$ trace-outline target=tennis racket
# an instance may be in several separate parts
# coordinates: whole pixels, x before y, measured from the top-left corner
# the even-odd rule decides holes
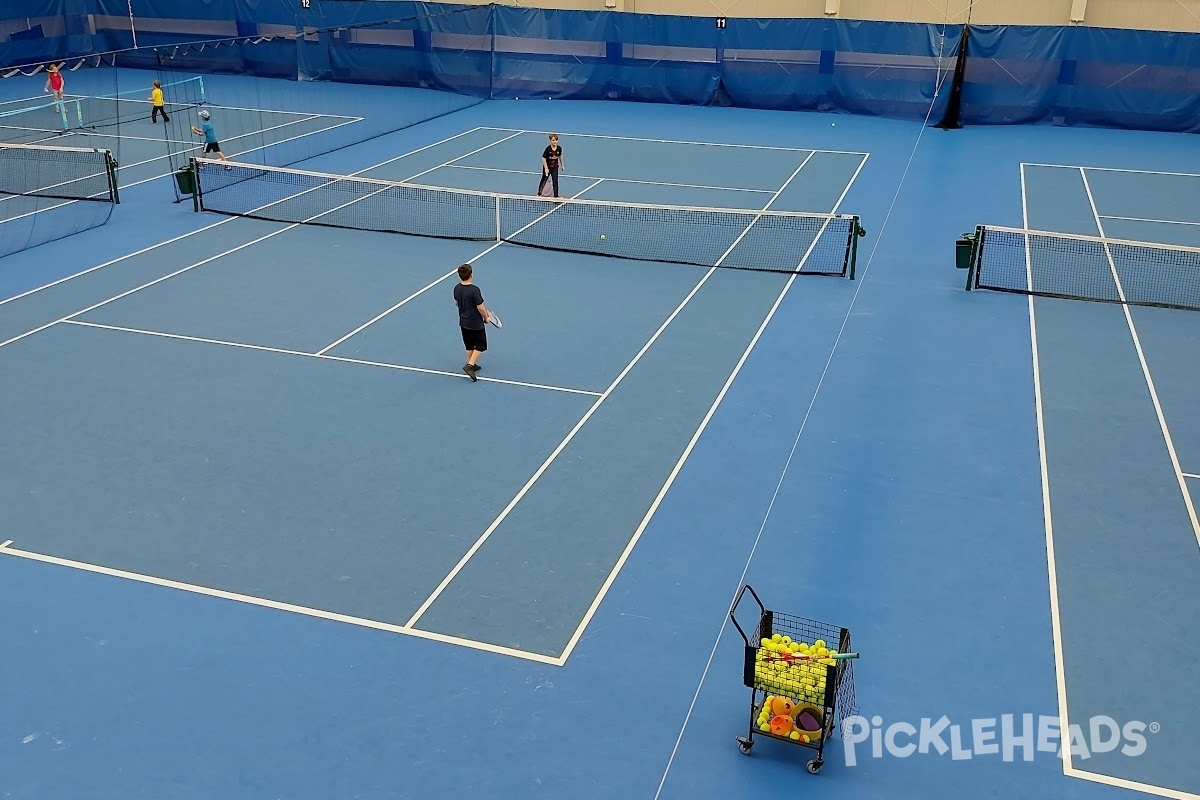
[[[499,329],[503,327],[502,322],[498,315],[489,310],[488,315],[486,322],[494,326]]]
[[[539,187],[539,195],[543,197],[550,197],[553,193],[550,177],[548,176],[544,176]]]

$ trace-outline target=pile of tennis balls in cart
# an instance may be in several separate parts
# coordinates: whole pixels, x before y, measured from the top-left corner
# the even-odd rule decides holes
[[[763,638],[756,652],[755,677],[756,688],[790,698],[802,705],[809,705],[819,708],[824,707],[827,678],[827,667],[836,663],[833,657],[838,651],[828,649],[825,642],[819,639],[811,644],[793,641],[790,637],[776,633],[769,639]]]

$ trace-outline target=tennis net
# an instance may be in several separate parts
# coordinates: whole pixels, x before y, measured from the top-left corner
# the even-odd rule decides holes
[[[107,150],[11,144],[0,144],[0,257],[104,225],[110,219],[114,205],[119,202],[116,181],[116,162]]]
[[[113,203],[117,202],[117,191],[115,175],[116,165],[109,150],[18,144],[0,144],[0,194]]]
[[[858,216],[640,204],[490,193],[196,158],[197,210],[269,220],[450,239],[505,242],[529,247],[638,260],[765,271],[853,277],[857,238],[862,234]]]
[[[1051,297],[1195,310],[1200,310],[1200,248],[993,226],[979,226],[976,231],[967,284],[967,289],[985,289]]]

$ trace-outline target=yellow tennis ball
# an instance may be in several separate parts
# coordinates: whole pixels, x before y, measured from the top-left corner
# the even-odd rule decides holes
[[[813,645],[818,649],[827,647],[825,640],[818,639]]]
[[[780,642],[782,639],[782,635],[777,633],[776,633],[772,635],[771,640],[774,642]]]
[[[603,234],[601,234],[600,237],[601,240],[605,240],[606,238],[607,237]]]
[[[797,731],[793,730],[789,735],[790,740],[799,741],[802,735]]]

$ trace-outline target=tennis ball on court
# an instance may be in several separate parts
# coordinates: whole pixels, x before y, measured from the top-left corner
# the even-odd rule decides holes
[[[607,237],[603,234],[601,234],[600,237],[601,240],[605,240],[606,238]]]

